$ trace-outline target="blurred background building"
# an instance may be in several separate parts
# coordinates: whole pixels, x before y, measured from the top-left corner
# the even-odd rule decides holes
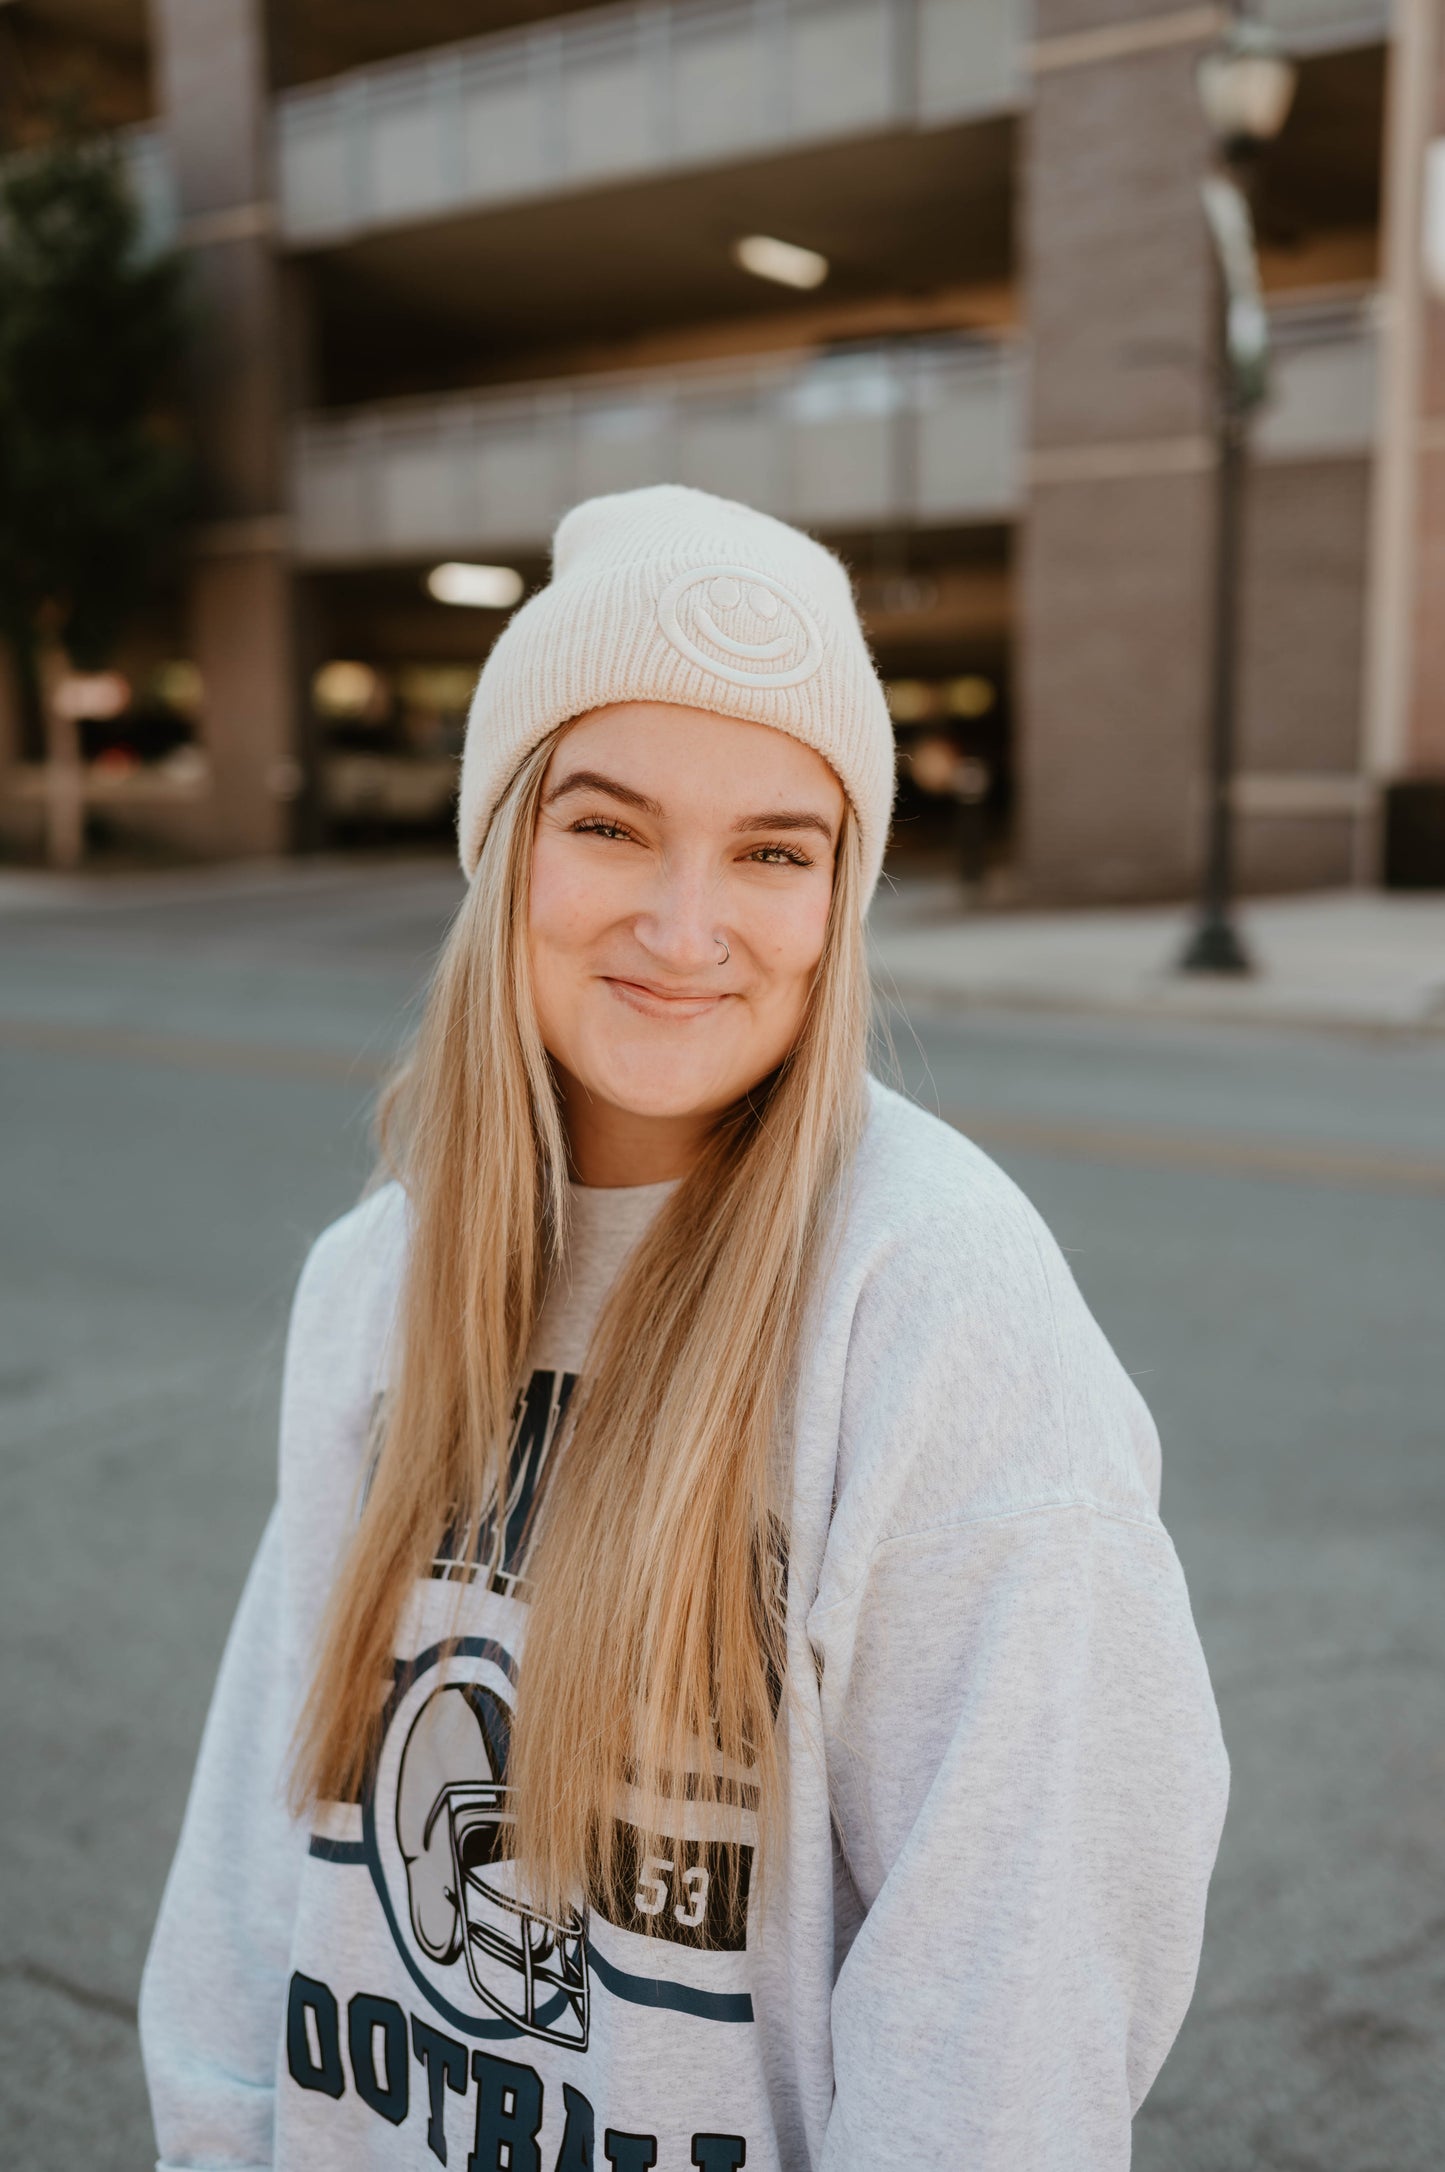
[[[231,856],[445,834],[468,692],[508,609],[543,577],[550,528],[577,497],[667,478],[742,497],[822,535],[850,561],[906,753],[897,852],[922,864],[965,843],[999,902],[1179,897],[1194,887],[1202,855],[1213,518],[1212,258],[1198,192],[1210,156],[1192,72],[1222,21],[1216,7],[1137,0],[805,0],[635,0],[593,7],[501,0],[0,0],[0,72],[12,142],[58,88],[81,86],[97,125],[121,131],[152,234],[185,248],[195,305],[194,405],[206,498],[181,585],[119,660],[112,716],[87,720],[91,825],[127,849]],[[1245,519],[1238,810],[1241,881],[1254,890],[1445,878],[1445,624],[1429,604],[1445,568],[1445,320],[1428,280],[1430,142],[1445,125],[1439,0],[1271,1],[1267,16],[1300,63],[1295,107],[1260,176],[1256,210],[1275,349],[1273,392],[1255,433]],[[42,742],[11,689],[0,835],[22,853],[39,839]]]

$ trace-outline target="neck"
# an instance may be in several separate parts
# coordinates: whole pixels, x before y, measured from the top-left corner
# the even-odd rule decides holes
[[[644,1117],[597,1100],[558,1066],[573,1177],[585,1186],[609,1189],[668,1181],[685,1176],[696,1160],[707,1137],[708,1120],[695,1117]]]

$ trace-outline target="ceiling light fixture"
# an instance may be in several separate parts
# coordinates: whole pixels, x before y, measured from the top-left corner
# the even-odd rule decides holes
[[[60,716],[74,720],[110,721],[121,715],[130,706],[132,691],[129,681],[116,671],[95,673],[69,673],[61,678],[52,695],[52,706]]]
[[[817,252],[767,235],[749,235],[734,241],[731,252],[735,262],[752,275],[797,289],[813,289],[822,284],[829,274],[829,259]]]
[[[471,608],[510,609],[521,599],[525,584],[520,574],[510,567],[459,562],[447,562],[437,566],[427,575],[426,587],[433,598],[445,604]]]
[[[373,710],[379,717],[385,708],[385,687],[378,674],[369,664],[359,660],[333,659],[316,670],[312,682],[312,696],[315,706],[323,715],[334,718],[361,718]]]

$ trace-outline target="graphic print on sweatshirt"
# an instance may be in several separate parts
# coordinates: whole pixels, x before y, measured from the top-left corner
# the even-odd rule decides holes
[[[484,1583],[485,1587],[520,1599],[526,1596],[520,1565],[530,1533],[532,1515],[579,1376],[566,1370],[536,1369],[516,1398],[508,1454],[509,1485],[500,1514],[494,1509],[482,1517],[473,1549],[464,1553],[461,1535],[453,1528],[444,1535],[430,1569],[431,1578],[446,1582]],[[373,1420],[379,1431],[379,1412]]]
[[[755,1794],[740,1775],[721,1805],[700,1804],[683,1789],[662,1855],[646,1855],[637,1825],[619,1814],[614,1884],[593,1906],[546,1916],[518,1888],[508,1764],[518,1665],[515,1648],[525,1615],[520,1563],[538,1489],[576,1382],[571,1373],[536,1371],[518,1398],[507,1501],[469,1549],[447,1534],[409,1618],[427,1640],[396,1667],[374,1769],[360,1805],[328,1808],[310,1842],[314,1876],[367,1874],[390,1941],[413,1987],[410,2016],[375,1983],[341,1984],[331,1971],[293,1975],[287,2065],[300,2089],[338,2096],[349,2065],[356,2096],[391,2122],[409,2095],[387,2097],[397,2074],[421,2059],[433,2099],[427,2142],[436,2157],[452,2088],[505,2065],[509,2103],[520,2073],[536,2078],[538,2119],[563,2076],[568,2129],[577,2138],[595,2095],[606,2112],[606,2074],[622,2044],[653,2036],[665,2015],[681,2026],[751,2024],[754,2012],[746,1975],[745,1924],[755,1838]],[[724,1902],[723,1856],[729,1840],[740,1846],[742,1924]],[[742,2163],[743,2137],[704,2132],[697,2139],[724,2149],[716,2164]],[[606,2013],[602,2070],[595,2070],[600,2002]],[[347,2035],[358,2012],[372,2034]]]

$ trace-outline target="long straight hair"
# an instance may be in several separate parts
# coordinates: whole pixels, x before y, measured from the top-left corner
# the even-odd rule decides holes
[[[527,1617],[508,1767],[519,1877],[533,1904],[551,1914],[613,1890],[627,1845],[653,1854],[686,1797],[710,1830],[709,1807],[756,1801],[765,1854],[780,1809],[788,1448],[806,1313],[862,1120],[868,1008],[857,829],[849,810],[839,839],[825,941],[795,1045],[778,1069],[723,1114],[620,1276],[601,1314],[526,1550]],[[504,1518],[488,1511],[507,1496],[510,1422],[537,1316],[566,1242],[568,1156],[559,1100],[533,1001],[526,938],[533,837],[553,737],[524,761],[489,826],[476,874],[443,948],[411,1058],[382,1099],[382,1161],[405,1185],[411,1234],[382,1437],[361,1514],[328,1605],[292,1764],[295,1807],[356,1797],[372,1767],[402,1609],[447,1529],[501,1545]],[[741,1906],[737,1844],[721,1847],[730,1907]],[[617,1820],[624,1800],[636,1837],[619,1843]]]

